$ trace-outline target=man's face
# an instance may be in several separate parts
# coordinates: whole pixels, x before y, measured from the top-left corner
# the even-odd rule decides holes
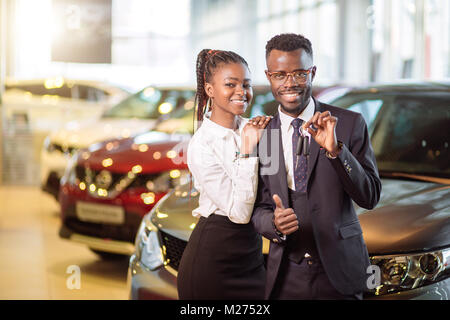
[[[266,71],[266,75],[270,83],[272,92],[274,97],[281,105],[281,110],[295,117],[302,112],[309,102],[312,91],[312,82],[315,76],[316,68],[313,64],[312,58],[307,52],[302,49],[287,52],[274,49],[270,53],[266,61],[268,70]],[[291,73],[302,75],[301,71],[305,71],[305,78],[296,77]],[[276,78],[281,78],[288,73],[292,74],[285,77],[281,80]]]

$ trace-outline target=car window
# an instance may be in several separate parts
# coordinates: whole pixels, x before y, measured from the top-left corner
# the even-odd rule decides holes
[[[74,85],[72,88],[72,94],[74,98],[85,100],[92,102],[96,102],[104,100],[108,95],[109,94],[105,91],[100,89],[85,85]]]
[[[175,133],[188,133],[193,134],[194,124],[194,108],[187,109],[183,108],[179,108],[178,110],[174,111],[172,115],[168,118],[164,117],[162,121],[161,121],[162,117],[158,120],[160,121],[156,126],[154,130],[172,134]]]
[[[377,161],[378,169],[385,172],[397,172],[413,174],[427,175],[445,178],[450,178],[450,155],[449,151],[450,137],[449,133],[450,123],[450,92],[413,92],[409,94],[389,94],[379,93],[375,95],[347,95],[333,102],[333,104],[359,112],[363,115],[368,125],[373,147]]]
[[[106,112],[103,117],[133,118],[150,119],[157,119],[161,117],[168,117],[173,111],[185,106],[186,102],[193,98],[195,93],[191,90],[161,90],[149,87],[126,99]]]
[[[341,107],[360,113],[363,117],[366,122],[368,129],[369,133],[371,133],[375,122],[374,122],[383,105],[388,103],[392,98],[390,95],[384,96],[369,94],[350,94],[341,97],[336,100],[331,102],[330,104]]]
[[[158,117],[158,113],[156,111],[158,104],[162,96],[162,92],[158,90],[151,87],[148,87],[133,95],[124,100],[109,110],[104,114],[104,117],[125,118],[152,118],[156,119]]]
[[[269,90],[269,92],[263,92],[256,95],[253,99],[253,103],[252,107],[248,109],[244,116],[245,117],[252,118],[256,116],[265,115],[274,115],[277,111],[278,103],[274,99],[272,94]]]
[[[445,96],[425,97],[405,97],[399,96],[390,107],[384,113],[383,117],[374,129],[372,141],[379,168],[383,171],[397,171],[410,173],[436,176],[450,178],[450,155],[449,151],[450,135],[448,134],[450,126],[450,93]]]
[[[175,110],[169,115],[162,115],[158,120],[159,122],[155,129],[156,130],[168,133],[180,132],[181,133],[193,133],[194,123],[194,101],[195,95],[188,92],[188,94],[182,92],[177,94],[184,99],[178,99],[178,103]],[[278,105],[270,92],[264,91],[257,92],[252,104],[243,115],[244,118],[251,118],[260,115],[273,115],[277,110]]]
[[[368,127],[372,124],[376,117],[380,109],[383,104],[383,100],[379,99],[373,99],[375,100],[367,99],[354,104],[348,107],[350,108],[347,109],[357,112],[361,113],[361,114],[365,120]]]
[[[59,87],[47,88],[42,84],[18,84],[16,85],[8,85],[6,89],[8,90],[10,89],[14,89],[23,90],[23,91],[32,93],[34,95],[44,96],[45,95],[55,95],[66,98],[72,98],[72,94],[71,89],[65,84]]]

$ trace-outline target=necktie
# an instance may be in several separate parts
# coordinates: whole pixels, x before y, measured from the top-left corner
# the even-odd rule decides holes
[[[295,118],[291,123],[294,129],[292,137],[292,146],[293,162],[293,166],[295,189],[297,192],[306,192],[307,174],[307,160],[305,156],[301,155],[297,156],[296,150],[299,139],[301,135],[300,130],[301,125],[303,121],[299,118]]]

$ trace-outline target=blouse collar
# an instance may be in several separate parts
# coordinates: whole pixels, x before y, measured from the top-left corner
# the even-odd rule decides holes
[[[205,128],[210,133],[220,138],[224,138],[228,135],[236,134],[240,135],[241,132],[246,123],[245,119],[239,116],[238,117],[236,124],[237,124],[237,128],[236,129],[232,129],[224,127],[218,124],[211,120],[210,121],[211,112],[209,112],[204,115],[203,124],[200,126]]]

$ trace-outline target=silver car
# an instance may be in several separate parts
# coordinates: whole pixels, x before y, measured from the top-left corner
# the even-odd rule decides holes
[[[450,154],[449,149],[450,137],[448,133],[450,126],[450,84],[424,84],[417,84],[381,86],[353,89],[336,99],[332,104],[360,112],[366,120],[374,149],[383,186],[380,202],[375,209],[369,211],[356,206],[373,267],[368,272],[368,288],[364,299],[450,299]],[[190,214],[198,202],[198,192],[188,184],[180,187],[165,196],[143,219],[135,243],[136,250],[130,259],[128,278],[131,299],[177,299],[176,278],[181,256],[197,220]],[[263,253],[268,253],[269,241],[264,239]]]

